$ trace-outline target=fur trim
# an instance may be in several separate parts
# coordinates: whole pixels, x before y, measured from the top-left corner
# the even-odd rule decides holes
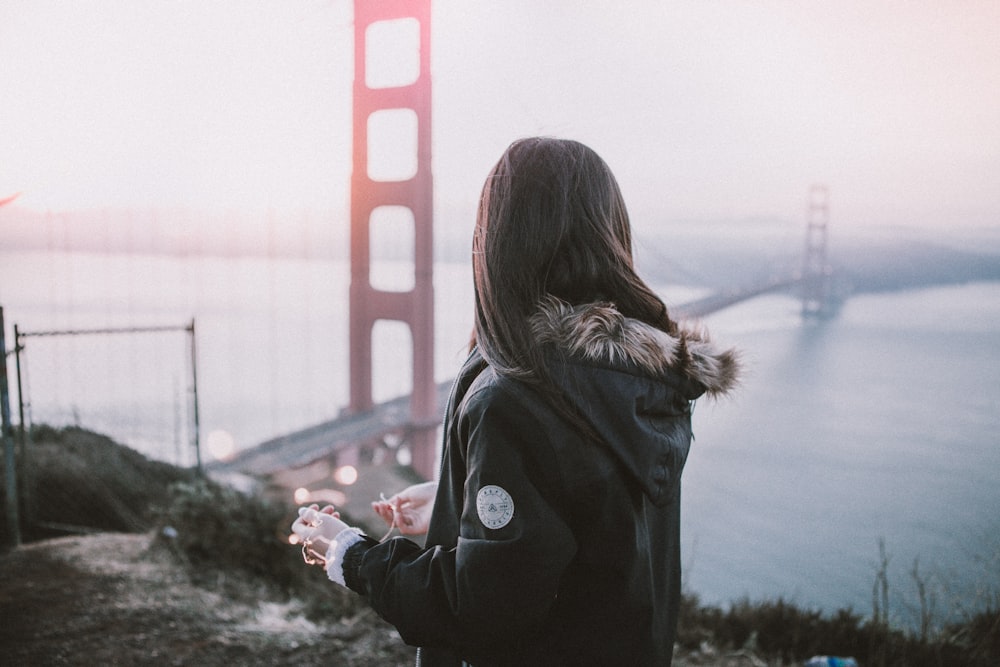
[[[571,355],[598,362],[613,363],[631,362],[652,374],[661,374],[671,367],[681,371],[704,386],[707,393],[714,396],[723,395],[736,386],[740,372],[739,354],[733,349],[718,350],[704,329],[682,329],[676,337],[643,322],[623,316],[612,303],[602,302],[573,306],[550,295],[540,302],[538,311],[529,319],[533,335],[538,342],[551,344]]]
[[[345,586],[344,558],[348,549],[355,544],[365,540],[359,529],[351,527],[343,530],[332,540],[325,556],[326,563],[325,568],[328,578],[335,583]]]

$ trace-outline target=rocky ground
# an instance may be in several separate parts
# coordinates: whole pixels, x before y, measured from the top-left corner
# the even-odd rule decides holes
[[[200,559],[198,567],[191,564],[190,541],[164,539],[159,531],[169,519],[188,533],[194,524],[214,525],[210,514],[196,520],[184,512],[202,512],[235,499],[224,495],[203,497],[192,491],[171,500],[170,485],[193,481],[192,473],[148,459],[102,435],[77,428],[56,429],[42,427],[33,431],[31,489],[37,518],[19,548],[0,553],[0,667],[60,665],[267,665],[390,667],[415,664],[415,650],[403,644],[396,630],[377,617],[357,595],[329,583],[320,569],[294,567],[314,594],[310,600],[297,599],[273,552],[260,547],[270,536],[256,533],[258,522],[249,521],[187,537],[224,547],[234,534],[247,535],[257,549],[248,557],[274,565],[267,578],[256,567],[235,575],[232,567],[233,549]],[[761,661],[749,655],[725,655],[706,649],[678,660],[678,665],[760,665]],[[385,479],[375,470],[358,482],[357,497],[374,498],[380,490],[405,487],[403,479]],[[262,513],[267,505],[240,499],[240,508]],[[90,534],[61,537],[67,526]],[[8,538],[0,529],[0,545]]]
[[[216,576],[214,581],[194,583],[185,565],[149,534],[104,533],[92,535],[57,538],[28,544],[0,556],[0,663],[7,666],[90,665],[264,665],[389,667],[414,665],[414,650],[404,645],[394,629],[361,604],[352,616],[323,622],[309,621],[300,602],[275,600],[257,581]],[[750,653],[721,654],[706,647],[701,651],[677,657],[676,665],[759,666],[769,664]]]
[[[257,597],[259,585],[252,581],[217,581],[208,586],[193,583],[184,566],[165,549],[153,546],[150,534],[101,534],[48,540],[28,545],[0,557],[0,662],[9,665],[297,665],[301,667],[339,665],[377,666],[413,665],[413,651],[403,645],[395,631],[363,607],[354,617],[323,624],[308,621],[297,603]]]

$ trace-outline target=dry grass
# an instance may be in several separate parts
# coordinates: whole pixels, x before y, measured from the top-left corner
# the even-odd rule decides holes
[[[404,646],[395,631],[360,605],[351,616],[310,621],[301,600],[275,598],[262,583],[241,576],[226,581],[222,572],[213,584],[194,584],[185,566],[149,533],[145,534],[103,534],[52,539],[27,545],[0,558],[0,650],[5,665],[296,665],[301,667],[337,665],[378,666],[413,665],[413,650]]]
[[[404,645],[395,630],[376,616],[359,597],[328,582],[318,568],[306,568],[280,535],[295,511],[263,498],[247,497],[225,487],[195,480],[191,473],[150,461],[104,437],[76,429],[42,429],[35,435],[36,467],[33,483],[40,502],[36,520],[90,526],[102,533],[54,538],[50,529],[27,530],[28,544],[0,555],[0,662],[4,665],[329,665],[394,667],[413,664],[415,650]],[[990,610],[932,644],[872,624],[849,612],[827,616],[779,602],[740,602],[727,609],[700,606],[693,596],[684,599],[675,666],[774,667],[800,664],[816,653],[854,655],[862,665],[1000,665],[1000,613]],[[165,524],[177,529],[177,538],[163,537]]]

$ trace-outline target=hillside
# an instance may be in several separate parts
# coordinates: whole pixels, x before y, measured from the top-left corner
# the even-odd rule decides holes
[[[359,606],[348,617],[309,621],[302,601],[274,596],[262,583],[216,571],[214,583],[196,582],[182,562],[151,534],[106,533],[97,535],[57,538],[29,544],[0,558],[0,650],[5,665],[297,665],[301,667],[338,665],[379,666],[412,665],[412,650],[404,646],[393,629],[379,620],[369,609]]]
[[[191,472],[152,461],[97,434],[75,428],[59,430],[43,428],[33,432],[37,465],[31,482],[43,527],[26,531],[26,544],[0,554],[0,654],[3,665],[293,665],[400,666],[413,664],[414,649],[403,644],[395,630],[376,616],[359,596],[330,584],[318,568],[307,568],[285,539],[295,508],[195,478]],[[686,595],[683,604],[675,665],[762,666],[800,665],[813,654],[853,655],[864,665],[994,665],[1000,657],[1000,611],[992,610],[932,641],[919,641],[887,627],[874,626],[846,610],[831,618],[778,601],[736,603],[729,609],[699,606],[696,596]],[[50,536],[71,526],[93,534]]]

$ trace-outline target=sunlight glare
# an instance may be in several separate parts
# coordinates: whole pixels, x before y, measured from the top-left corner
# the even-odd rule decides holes
[[[224,461],[231,459],[235,453],[235,442],[233,436],[228,432],[224,430],[214,430],[208,434],[206,444],[211,455],[217,460]]]
[[[408,447],[404,446],[399,448],[396,455],[396,459],[398,464],[404,466],[409,466],[412,462],[412,454]]]
[[[354,466],[346,465],[338,468],[334,473],[333,477],[336,482],[342,485],[349,486],[354,484],[358,478],[358,471]]]

